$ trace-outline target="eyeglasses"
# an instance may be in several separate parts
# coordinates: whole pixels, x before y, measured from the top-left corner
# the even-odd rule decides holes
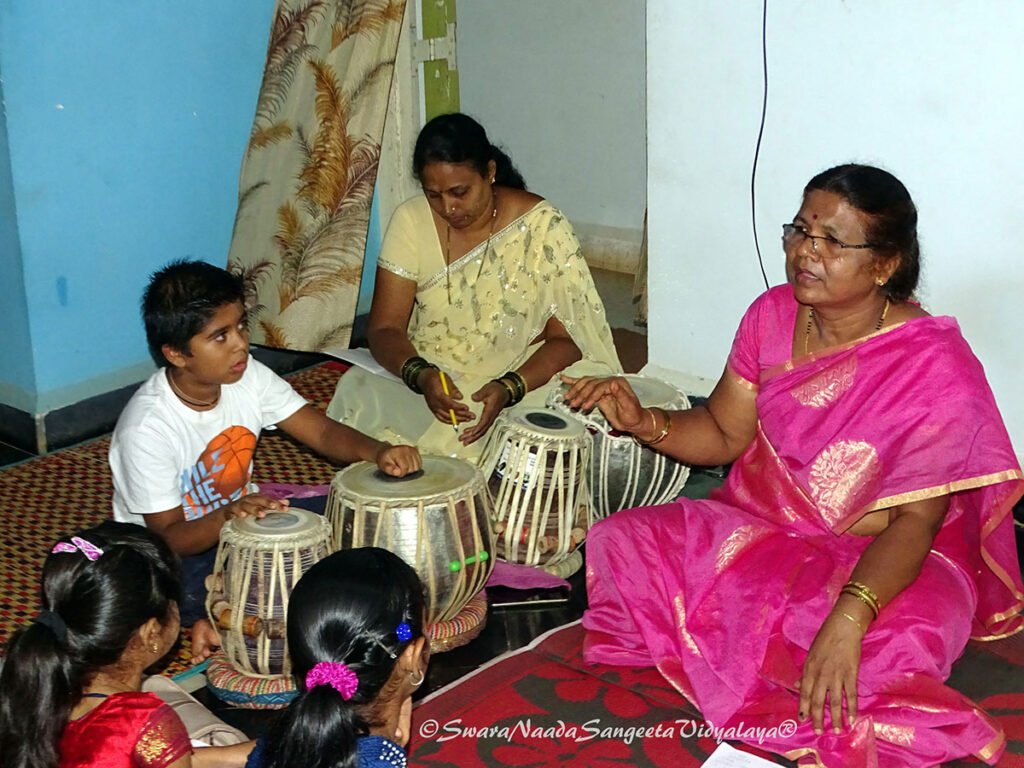
[[[811,239],[814,254],[824,257],[837,258],[845,249],[862,249],[877,248],[877,244],[872,243],[854,244],[845,243],[829,235],[811,235],[808,230],[800,225],[790,223],[782,225],[783,235],[783,241],[786,246],[797,247],[807,239]],[[822,241],[820,247],[818,241]]]

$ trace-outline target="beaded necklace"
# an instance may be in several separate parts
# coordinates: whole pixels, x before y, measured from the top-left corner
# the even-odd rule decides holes
[[[488,234],[485,244],[485,246],[478,271],[477,279],[479,279],[484,264],[484,260],[489,250],[490,244],[494,231],[497,214],[497,192],[492,190],[492,212]],[[445,265],[445,271],[446,287],[449,306],[452,303],[451,298],[450,275],[449,276],[450,264],[450,244],[451,226],[449,222],[446,226]]]
[[[809,343],[814,317],[814,310],[812,307],[809,312],[805,333],[804,344],[804,354],[809,354]],[[877,331],[881,329],[890,307],[890,301],[887,297],[882,312],[877,322],[874,330]]]

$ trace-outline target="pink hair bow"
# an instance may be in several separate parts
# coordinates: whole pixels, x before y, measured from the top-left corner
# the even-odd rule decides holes
[[[72,536],[69,542],[59,542],[52,548],[51,553],[73,553],[79,550],[89,561],[95,561],[103,554],[103,550],[85,539],[76,536]]]
[[[316,664],[307,674],[305,680],[307,690],[320,685],[330,685],[340,694],[343,700],[347,701],[352,698],[358,687],[358,679],[356,673],[349,668],[345,663],[324,661]]]

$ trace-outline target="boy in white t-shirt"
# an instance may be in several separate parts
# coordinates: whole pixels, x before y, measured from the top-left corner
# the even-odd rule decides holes
[[[227,271],[201,261],[176,261],[154,275],[143,296],[142,311],[150,353],[160,369],[140,386],[122,412],[114,431],[109,458],[114,484],[114,519],[142,524],[162,535],[182,560],[184,595],[180,606],[182,625],[193,625],[193,659],[203,660],[220,640],[205,616],[205,578],[211,571],[221,528],[228,519],[283,509],[288,505],[254,492],[251,482],[252,459],[261,429],[275,426],[334,462],[374,461],[384,473],[400,477],[422,466],[416,447],[385,444],[331,419],[300,397],[284,380],[249,355],[249,341],[242,280]]]

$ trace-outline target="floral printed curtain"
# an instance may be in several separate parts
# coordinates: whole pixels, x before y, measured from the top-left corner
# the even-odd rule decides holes
[[[277,0],[255,119],[241,172],[238,206],[227,266],[245,279],[253,342],[279,348],[307,351],[348,346],[355,315],[384,124],[406,0]]]

